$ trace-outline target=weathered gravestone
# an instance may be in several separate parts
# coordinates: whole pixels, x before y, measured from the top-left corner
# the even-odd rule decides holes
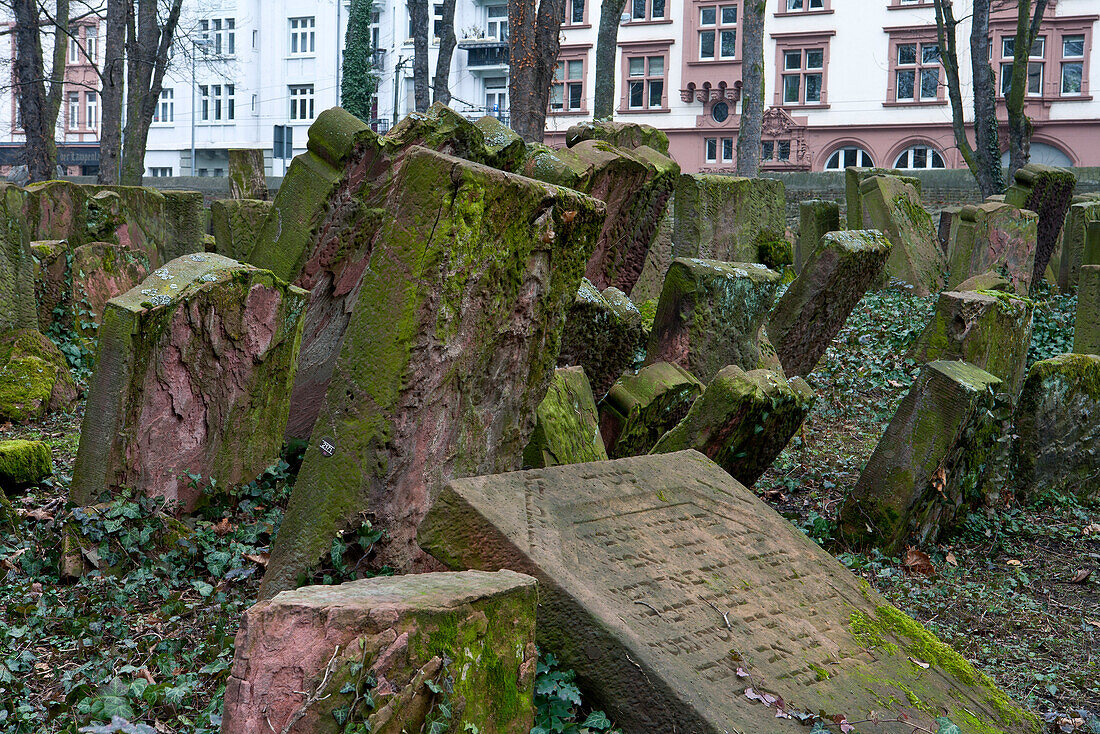
[[[840,230],[840,207],[837,201],[814,199],[805,201],[799,203],[800,222],[799,234],[794,251],[794,266],[797,272],[801,272],[805,262],[816,250],[824,235]]]
[[[1067,211],[1058,254],[1057,280],[1059,288],[1063,293],[1072,292],[1077,288],[1078,272],[1085,259],[1085,243],[1089,223],[1100,221],[1100,195],[1082,195],[1073,197],[1072,202]]]
[[[768,317],[767,334],[787,375],[803,377],[812,371],[865,292],[879,281],[892,245],[880,232],[872,230],[847,230],[825,234],[795,279],[780,298]]]
[[[1100,401],[1100,355],[1064,354],[1054,358],[1035,363],[1030,369],[1015,413],[1017,476],[1027,494],[1046,492],[1077,494],[1084,502],[1100,498]]]
[[[953,222],[950,238],[949,264],[950,268],[948,287],[952,289],[971,277],[991,270],[1004,273],[1013,284],[1016,293],[1026,296],[1032,281],[1037,238],[1038,216],[1033,212],[995,201],[975,206],[969,205],[961,207]]]
[[[954,291],[961,292],[989,291],[1002,292],[1010,292],[1015,293],[1012,283],[998,273],[993,271],[988,271],[969,278],[956,286]]]
[[[183,256],[155,271],[137,287],[108,302],[99,332],[98,364],[90,388],[71,487],[73,501],[86,505],[95,503],[103,492],[116,492],[125,487],[175,502],[186,512],[194,508],[208,479],[227,487],[250,481],[279,456],[287,417],[289,388],[293,381],[306,294],[278,280],[271,273],[210,253]],[[187,472],[201,476],[197,484],[188,480]]]
[[[228,149],[228,165],[230,197],[234,199],[267,200],[268,195],[264,150],[260,149]]]
[[[24,423],[40,419],[49,412],[68,411],[74,407],[78,394],[70,374],[67,360],[50,339],[34,329],[17,329],[0,332],[0,423],[9,422]]]
[[[1002,389],[1014,398],[1018,395],[1026,373],[1027,357],[1032,334],[1033,303],[1009,293],[988,292],[959,292],[945,291],[940,294],[932,319],[910,349],[906,357],[922,364],[939,360],[968,362],[1001,379],[1003,383]]]
[[[1100,221],[1090,222],[1086,225],[1086,236],[1082,260],[1082,264],[1093,265],[1100,265]]]
[[[865,216],[863,210],[861,185],[864,180],[876,176],[890,176],[900,178],[915,189],[919,196],[922,190],[921,180],[914,176],[906,176],[896,169],[872,167],[846,167],[845,173],[846,218],[848,229],[864,229]]]
[[[599,429],[599,417],[591,389],[583,367],[575,366],[556,369],[547,393],[536,410],[536,425],[530,442],[523,452],[524,468],[535,468],[606,460],[608,456]]]
[[[761,700],[767,693],[786,715],[838,717],[874,734],[936,726],[934,716],[947,715],[965,732],[1039,732],[1041,725],[960,656],[880,596],[701,453],[686,452],[451,481],[443,491],[420,530],[421,544],[450,568],[513,568],[538,578],[540,594],[536,635],[541,649],[553,652],[578,678],[592,705],[604,709],[625,731],[776,734],[808,731],[801,722],[783,717]],[[874,711],[881,720],[907,715],[907,725],[869,723]]]
[[[633,149],[646,146],[666,156],[669,154],[669,143],[667,135],[662,131],[649,125],[627,122],[603,120],[599,121],[586,121],[570,127],[566,132],[565,141],[569,148],[587,140],[602,140],[620,148]]]
[[[659,223],[657,231],[646,257],[642,272],[629,294],[634,303],[642,303],[649,300],[655,300],[659,297],[665,275],[672,260],[674,219],[673,207],[668,205]]]
[[[937,235],[940,246],[946,257],[950,257],[951,232],[959,213],[961,207],[953,206],[949,206],[941,210],[939,219],[937,225]]]
[[[567,315],[557,364],[561,366],[581,365],[589,379],[596,401],[601,400],[614,383],[626,370],[642,363],[645,359],[646,339],[640,312],[622,292],[614,288],[608,288],[602,294],[585,278]]]
[[[404,154],[378,206],[378,225],[345,260],[357,278],[346,285],[359,296],[347,301],[346,329],[331,364],[331,379],[317,396],[319,412],[261,590],[265,598],[289,587],[330,548],[334,536],[366,514],[388,537],[377,548],[380,561],[405,570],[423,559],[415,544],[415,532],[433,493],[450,477],[517,469],[534,427],[535,408],[545,395],[557,357],[566,310],[574,297],[603,219],[603,205],[590,197],[415,146]]]
[[[752,487],[787,445],[804,420],[816,400],[814,393],[799,376],[788,381],[781,375],[764,369],[747,372],[731,365],[718,373],[682,420],[658,441],[651,453],[658,454],[694,449],[709,457],[745,486]]]
[[[1029,163],[1015,172],[1014,181],[1005,194],[1005,202],[1020,209],[1026,209],[1038,213],[1037,243],[1032,280],[1032,284],[1042,279],[1055,251],[1076,184],[1076,178],[1073,173],[1065,169]]]
[[[53,473],[52,453],[49,445],[43,441],[21,440],[0,440],[0,494],[7,492],[16,492],[45,479]]]
[[[254,199],[231,199],[214,201],[210,206],[211,222],[215,244],[215,251],[219,254],[244,262],[250,255],[267,218],[273,208],[273,203]]]
[[[681,420],[704,389],[704,385],[680,366],[665,361],[643,367],[637,374],[625,376],[614,385],[600,404],[600,430],[608,455],[613,458],[620,458],[648,453],[661,437]]]
[[[679,258],[700,258],[730,262],[761,262],[761,248],[767,249],[783,238],[786,226],[784,184],[776,179],[750,178],[696,174],[681,175],[676,188],[673,256]]]
[[[991,411],[995,406],[995,394],[1001,382],[998,378],[966,362],[935,361],[924,366],[888,426],[849,497],[841,507],[838,529],[847,542],[860,546],[875,546],[892,555],[905,548],[907,542],[918,544],[932,542],[957,519],[981,502],[997,431]]]
[[[700,380],[709,381],[723,368],[732,364],[747,370],[756,369],[760,359],[758,335],[773,302],[780,278],[778,274],[757,263],[742,263],[683,258],[677,258],[670,266],[664,282],[647,350],[646,365],[662,361],[677,363]]]
[[[1080,354],[1100,354],[1100,265],[1087,264],[1081,266],[1079,270],[1077,305],[1074,329],[1074,352]]]
[[[475,125],[482,132],[485,148],[489,156],[488,164],[503,170],[516,171],[521,169],[526,159],[527,153],[527,146],[521,137],[496,117],[488,115],[476,121]]]
[[[233,665],[226,687],[221,734],[254,734],[273,731],[283,734],[342,734],[347,726],[367,724],[362,730],[382,734],[429,731],[437,733],[529,734],[533,721],[532,695],[537,662],[535,644],[536,580],[504,569],[497,572],[431,573],[364,579],[333,586],[309,586],[282,593],[247,610],[237,635]],[[440,706],[447,706],[450,716],[441,716]]]
[[[942,288],[946,261],[937,241],[937,235],[930,216],[922,207],[918,190],[899,177],[887,176],[873,176],[861,182],[863,228],[881,230],[893,246],[886,264],[889,275],[909,285],[915,295],[925,296]]]
[[[8,184],[0,184],[0,216],[6,224],[0,236],[0,332],[12,329],[27,329],[36,327],[34,263],[30,246],[30,228],[24,215],[26,196],[22,189]]]

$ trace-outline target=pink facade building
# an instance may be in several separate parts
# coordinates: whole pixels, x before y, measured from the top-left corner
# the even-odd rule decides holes
[[[765,114],[762,169],[776,171],[840,170],[849,165],[873,165],[911,169],[956,168],[965,165],[955,146],[944,71],[940,57],[932,0],[766,0],[765,41]],[[742,0],[628,0],[620,31],[615,119],[653,125],[669,133],[672,154],[687,172],[733,172],[740,110]],[[1100,11],[1098,0],[1052,0],[1029,62],[1026,112],[1035,125],[1031,160],[1062,166],[1100,166],[1100,102],[1090,91],[1091,71],[1100,61],[1093,39]],[[594,0],[567,0],[561,55],[547,123],[547,142],[562,144],[566,128],[591,116],[599,4]],[[999,95],[1007,88],[1014,46],[1016,3],[1001,3],[991,20],[992,62]],[[969,40],[970,0],[955,2],[965,109],[971,115]]]

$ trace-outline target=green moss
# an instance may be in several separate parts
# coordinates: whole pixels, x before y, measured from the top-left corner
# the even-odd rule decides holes
[[[9,332],[0,339],[0,420],[23,422],[39,418],[48,411],[56,389],[60,393],[70,393],[74,400],[76,393],[63,356],[51,342],[38,332],[30,329]]]
[[[820,666],[812,663],[809,665],[815,674],[815,680],[820,681],[824,681],[830,679],[830,674],[827,670]]]
[[[45,442],[21,440],[0,441],[0,487],[21,487],[37,483],[52,474],[52,459],[49,446]]]

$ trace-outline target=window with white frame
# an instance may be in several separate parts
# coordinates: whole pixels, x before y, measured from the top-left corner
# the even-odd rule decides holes
[[[550,93],[550,112],[560,112],[579,111],[583,108],[584,76],[583,70],[584,64],[582,59],[569,59],[559,61],[556,66]]]
[[[718,147],[718,138],[704,138],[704,154],[705,162],[710,163],[717,163]]]
[[[585,7],[586,0],[564,0],[562,11],[562,25],[579,25],[585,22]]]
[[[156,178],[165,178],[174,176],[172,167],[149,167],[149,176]]]
[[[1045,37],[1041,36],[1036,38],[1030,50],[1027,75],[1026,96],[1042,96],[1045,67],[1044,59],[1046,50]],[[1015,44],[1015,36],[1006,36],[1001,39],[1001,50],[1002,62],[1000,66],[1001,76],[1000,92],[1002,96],[1006,96],[1010,93],[1012,79]]]
[[[70,30],[71,35],[69,39],[68,60],[68,64],[77,64],[80,60],[80,44],[78,36],[78,29],[74,28]]]
[[[782,53],[781,88],[783,105],[809,105],[821,103],[823,90],[824,48],[807,48],[805,49],[785,49]]]
[[[314,85],[293,85],[289,86],[290,112],[290,120],[312,120],[314,117]]]
[[[68,125],[71,130],[79,127],[79,121],[80,99],[79,93],[74,92],[68,94]]]
[[[85,52],[87,60],[91,63],[96,64],[98,52],[98,30],[97,26],[85,26]]]
[[[720,139],[721,162],[726,163],[732,163],[734,156],[734,139],[731,137],[724,137]]]
[[[627,86],[628,98],[628,109],[658,109],[663,108],[666,64],[664,56],[633,56],[627,58],[628,74]]]
[[[235,119],[235,84],[212,84],[210,85],[199,85],[200,97],[201,120],[205,122],[216,122],[231,121]]]
[[[939,152],[928,146],[919,145],[908,148],[899,155],[895,162],[894,167],[898,169],[942,169],[946,167],[944,160]]]
[[[486,32],[486,37],[490,39],[495,39],[502,42],[509,40],[508,25],[508,10],[507,5],[492,5],[487,7],[488,16]]]
[[[1076,96],[1082,94],[1083,84],[1085,40],[1084,35],[1064,35],[1062,39],[1062,52],[1060,92],[1062,96]]]
[[[700,30],[698,31],[699,55],[700,60],[732,59],[736,57],[738,5],[705,5],[697,8],[700,15]]]
[[[790,160],[791,146],[791,139],[784,139],[782,140],[764,140],[761,144],[761,158],[762,162],[786,162]]]
[[[508,102],[507,93],[508,81],[507,77],[499,76],[501,77],[486,77],[484,81],[486,92],[486,114],[498,117],[498,118],[508,114]]]
[[[631,0],[630,20],[634,21],[663,20],[667,18],[666,0]]]
[[[861,148],[853,146],[846,146],[834,151],[827,161],[824,170],[843,170],[850,166],[865,167],[874,167],[873,157],[865,150]]]
[[[174,90],[171,88],[161,89],[160,96],[153,115],[152,123],[170,123],[174,122]]]
[[[199,24],[200,36],[210,53],[230,56],[235,55],[235,18],[217,18],[215,19],[202,19]]]
[[[98,125],[98,93],[94,91],[89,91],[85,93],[85,103],[86,111],[85,126],[88,128],[96,128]]]
[[[433,39],[433,43],[438,44],[445,35],[446,31],[444,20],[443,3],[433,3],[433,21],[432,25]]]
[[[897,63],[895,74],[895,99],[899,102],[933,101],[938,99],[940,89],[941,57],[938,43],[913,43],[900,43],[896,45]]]
[[[315,51],[315,16],[288,18],[290,37],[290,55],[313,55]]]

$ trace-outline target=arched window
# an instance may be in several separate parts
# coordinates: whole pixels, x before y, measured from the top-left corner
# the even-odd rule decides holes
[[[1056,147],[1040,142],[1032,141],[1030,147],[1030,162],[1059,167],[1073,167],[1073,160],[1065,153]],[[1010,154],[1006,151],[1002,156],[1002,166],[1007,168],[1010,161]]]
[[[899,155],[895,162],[894,167],[898,169],[942,169],[946,167],[941,154],[931,147],[918,145],[908,148]]]
[[[872,167],[875,165],[871,155],[866,151],[861,148],[853,146],[839,148],[832,154],[825,165],[824,170],[843,170],[849,166],[866,167]]]

